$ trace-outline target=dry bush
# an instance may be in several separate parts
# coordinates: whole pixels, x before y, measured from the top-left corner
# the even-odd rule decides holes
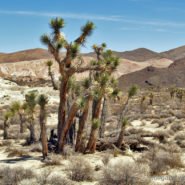
[[[38,153],[42,152],[42,147],[40,143],[34,143],[36,144],[32,144],[31,147],[30,151],[33,152],[40,152]]]
[[[9,147],[13,144],[12,140],[3,140],[1,141],[0,142],[0,146],[5,146]]]
[[[44,166],[54,166],[61,165],[61,162],[63,159],[61,155],[52,154],[49,158],[50,159],[45,160],[44,162]]]
[[[103,155],[102,161],[104,165],[107,165],[109,162],[111,158],[111,155],[107,153]]]
[[[170,128],[172,130],[175,132],[182,130],[184,129],[182,128],[184,128],[182,124],[178,122],[174,123],[173,123]]]
[[[169,185],[184,185],[185,183],[185,177],[183,176],[170,176],[169,178],[170,182],[166,184]]]
[[[74,149],[69,145],[65,145],[64,147],[63,156],[66,158],[70,157],[74,155],[75,155]]]
[[[70,164],[68,170],[68,176],[70,180],[71,178],[71,180],[80,182],[81,181],[92,181],[93,179],[94,172],[92,167],[90,163],[82,157],[72,157],[70,160]]]
[[[64,177],[58,175],[54,175],[50,177],[47,182],[47,185],[74,185],[74,183],[70,180]]]
[[[100,180],[100,184],[103,185],[145,185],[149,185],[150,183],[149,174],[149,170],[147,166],[145,165],[138,164],[131,162],[124,162],[120,160],[116,161],[118,162],[111,163],[111,162],[106,166],[105,167],[103,171],[103,175],[101,179]]]
[[[171,149],[167,150],[159,148],[154,148],[149,151],[143,154],[142,158],[144,160],[140,159],[140,162],[148,163],[150,167],[152,176],[153,175],[156,175],[161,174],[161,173],[166,171],[171,168],[179,168],[183,167],[183,163],[181,159],[180,153],[177,153]]]
[[[185,132],[183,131],[180,132],[176,134],[174,139],[177,141],[179,140],[183,141],[181,140],[185,140]]]
[[[24,150],[20,149],[19,149],[8,147],[5,151],[5,152],[9,152],[8,153],[7,157],[21,157],[30,156],[28,152]]]
[[[19,185],[19,182],[23,180],[24,179],[31,179],[35,177],[35,175],[32,170],[21,168],[23,167],[17,167],[13,168],[7,167],[1,167],[0,170],[0,184],[5,185]]]

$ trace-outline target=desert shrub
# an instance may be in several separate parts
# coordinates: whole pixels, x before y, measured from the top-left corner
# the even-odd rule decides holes
[[[24,179],[19,182],[19,185],[38,185],[38,182],[36,178],[31,178],[33,179]]]
[[[111,158],[111,155],[109,154],[104,154],[102,160],[103,164],[106,165],[107,165]]]
[[[35,175],[32,170],[27,169],[20,167],[11,168],[9,167],[1,167],[0,170],[0,180],[2,184],[3,185],[18,185],[20,181],[22,181],[24,179],[30,179],[34,178]]]
[[[145,165],[138,164],[131,162],[124,162],[120,160],[116,161],[118,162],[111,163],[111,162],[104,168],[102,177],[100,180],[100,184],[103,185],[145,185],[149,185],[150,183],[149,174],[149,170],[147,166]]]
[[[181,123],[177,122],[175,123],[173,123],[170,128],[172,130],[175,132],[182,130],[183,130],[183,125]]]
[[[30,151],[33,152],[40,152],[38,153],[42,152],[42,147],[40,143],[36,143],[32,145],[31,144],[31,148]]]
[[[44,161],[44,166],[52,166],[61,165],[61,162],[63,158],[62,157],[62,156],[54,154],[53,154],[49,157],[50,158]]]
[[[68,176],[71,180],[80,182],[81,181],[89,181],[93,180],[93,177],[94,173],[93,169],[91,165],[88,161],[81,157],[72,157],[70,160],[70,164],[68,170]]]
[[[170,168],[174,168],[183,167],[183,164],[180,155],[180,153],[172,152],[174,151],[168,151],[160,148],[154,148],[152,149],[144,154],[143,154],[142,158],[149,164],[151,170],[151,174],[154,175],[160,174],[165,171],[166,171]]]
[[[170,182],[166,184],[169,185],[184,185],[185,183],[185,177],[183,176],[170,176],[169,179]]]
[[[29,156],[29,153],[27,151],[20,149],[12,148],[10,147],[8,148],[4,151],[8,152],[7,158],[8,157],[22,157]]]
[[[66,159],[67,158],[74,155],[75,154],[74,150],[70,145],[66,145],[64,148],[63,155]]]
[[[182,131],[176,134],[174,139],[177,140],[185,140],[185,132]]]
[[[70,180],[65,177],[64,177],[57,175],[53,175],[48,179],[47,184],[50,185],[74,185],[74,183]]]

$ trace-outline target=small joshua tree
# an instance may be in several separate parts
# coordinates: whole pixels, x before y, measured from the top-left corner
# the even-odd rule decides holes
[[[120,130],[119,136],[117,142],[117,147],[120,148],[123,141],[123,140],[125,129],[128,124],[128,120],[125,118],[123,118],[121,128],[121,132]]]
[[[24,117],[25,109],[24,104],[22,104],[18,101],[16,101],[12,103],[10,108],[10,112],[11,111],[13,115],[18,114],[20,123],[20,133],[23,133],[24,131],[24,124],[25,120]]]
[[[44,160],[47,156],[48,154],[48,148],[47,137],[46,122],[46,106],[48,102],[48,98],[45,95],[41,94],[40,96],[39,94],[38,100],[37,100],[40,107],[40,114],[39,118],[40,122],[41,136],[42,150],[43,158]]]
[[[28,143],[31,144],[36,142],[35,127],[35,117],[34,112],[35,114],[35,108],[37,104],[37,99],[36,101],[37,94],[35,92],[31,92],[27,94],[26,93],[25,100],[26,100],[25,104],[24,104],[27,115],[27,119],[29,123],[28,126],[29,132],[30,130],[30,135]]]
[[[4,130],[3,137],[4,139],[8,139],[8,132],[9,122],[13,116],[13,113],[11,111],[7,111],[4,115]]]

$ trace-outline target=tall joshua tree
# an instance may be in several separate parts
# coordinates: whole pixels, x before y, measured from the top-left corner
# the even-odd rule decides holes
[[[54,90],[58,90],[58,87],[55,81],[54,76],[51,70],[51,68],[53,64],[52,60],[48,60],[46,64],[48,68],[48,74],[51,79],[51,82]]]
[[[60,100],[58,112],[58,151],[60,154],[63,150],[64,144],[64,137],[66,137],[66,128],[69,128],[69,126],[73,120],[69,118],[72,113],[72,110],[76,110],[78,106],[77,105],[75,101],[73,105],[72,104],[69,112],[67,115],[66,108],[68,89],[68,84],[70,79],[75,73],[79,73],[84,72],[90,70],[105,70],[103,65],[102,67],[96,65],[94,66],[89,65],[85,67],[81,65],[81,59],[80,61],[76,61],[74,62],[75,59],[78,59],[80,46],[83,46],[88,36],[90,36],[95,26],[92,22],[88,22],[83,26],[81,30],[82,32],[80,36],[72,42],[68,42],[61,34],[61,30],[64,26],[64,20],[61,18],[56,18],[51,20],[50,24],[51,30],[52,28],[52,33],[53,34],[49,35],[44,34],[41,38],[41,42],[47,46],[49,51],[53,56],[59,67],[59,72],[61,76],[59,91],[60,91]],[[66,51],[64,58],[60,56],[60,51],[63,49],[67,50]]]
[[[116,86],[116,80],[111,76],[112,74],[119,64],[119,60],[116,56],[112,55],[114,54],[109,50],[103,53],[102,52],[101,58],[102,56],[101,62],[99,61],[95,62],[96,65],[100,65],[104,64],[109,70],[107,71],[103,71],[100,73],[96,73],[93,78],[94,78],[94,82],[95,86],[94,91],[94,101],[95,101],[93,109],[94,109],[94,111],[92,115],[92,124],[91,131],[88,143],[87,144],[86,151],[93,153],[95,152],[96,147],[96,143],[98,131],[98,129],[101,123],[100,124],[100,120],[102,105],[102,101],[105,96],[109,96],[115,94],[115,92],[118,92]]]
[[[40,95],[39,95],[38,99],[38,103],[40,107],[40,114],[39,118],[40,122],[41,136],[42,149],[43,159],[45,159],[47,157],[48,153],[48,148],[47,137],[46,122],[46,106],[48,102],[48,98],[44,95],[42,94]]]

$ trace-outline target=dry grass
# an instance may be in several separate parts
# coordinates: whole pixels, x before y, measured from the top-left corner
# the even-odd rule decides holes
[[[149,170],[147,166],[129,162],[126,163],[120,160],[120,161],[118,160],[117,162],[113,163],[108,163],[107,167],[106,165],[103,171],[103,175],[101,179],[100,180],[100,184],[103,185],[144,185],[149,185],[150,183],[149,174]]]
[[[70,164],[68,170],[68,175],[69,179],[71,179],[73,181],[79,181],[77,182],[84,181],[92,181],[93,179],[94,172],[92,167],[90,163],[82,157],[72,157],[70,160]]]
[[[153,175],[159,175],[171,168],[179,168],[183,167],[183,162],[182,162],[180,153],[177,153],[175,149],[174,152],[171,148],[171,151],[167,146],[166,150],[164,149],[154,148],[147,152],[143,154],[142,158],[140,162],[148,163],[150,167],[152,176]]]
[[[40,143],[34,143],[36,144],[32,144],[31,147],[30,151],[33,152],[37,152],[41,153],[42,151],[42,147]]]
[[[0,170],[0,183],[1,181],[0,185],[2,182],[2,185],[19,185],[19,182],[25,179],[32,179],[35,175],[31,170],[22,168],[23,167],[17,167],[13,168],[7,167],[1,167]]]
[[[43,166],[54,166],[61,165],[61,162],[63,159],[61,155],[52,154],[49,158],[50,159],[45,160]]]
[[[5,152],[9,152],[8,153],[7,157],[21,157],[30,156],[28,152],[22,149],[18,149],[10,147],[8,147],[5,151]]]

